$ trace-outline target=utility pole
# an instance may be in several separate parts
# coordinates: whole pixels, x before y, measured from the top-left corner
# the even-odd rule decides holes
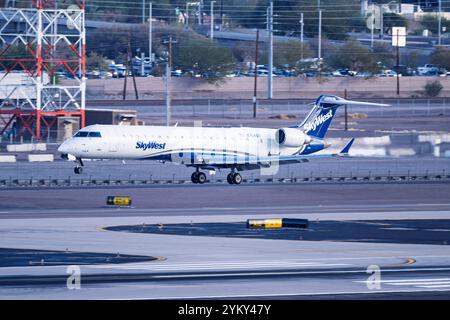
[[[152,2],[150,2],[149,5],[149,58],[151,64],[153,62],[152,45]]]
[[[127,66],[129,66],[131,62],[131,70],[133,82],[133,86],[134,86],[136,100],[139,100],[137,87],[136,83],[135,72],[132,59],[131,39],[131,34],[130,33],[128,39],[127,62]]]
[[[269,31],[269,55],[268,60],[269,64],[268,85],[268,99],[272,99],[273,97],[273,88],[272,84],[273,76],[273,1],[271,1],[270,4],[269,11],[269,15],[268,19],[269,23],[268,27]]]
[[[211,1],[210,6],[210,37],[212,41],[214,38],[214,3],[217,1]]]
[[[172,70],[172,45],[173,43],[177,43],[177,39],[173,39],[173,36],[171,35],[170,34],[168,40],[163,40],[163,44],[168,44],[168,61],[170,70]]]
[[[259,29],[257,29],[256,32],[256,41],[255,48],[256,46],[255,55],[255,64],[254,71],[255,75],[254,76],[254,86],[253,105],[253,118],[256,118],[257,108],[257,87],[258,71],[259,43]]]
[[[344,105],[345,117],[345,131],[348,131],[348,117],[347,104]],[[344,99],[348,100],[347,99],[347,89],[345,89],[344,92]]]
[[[146,11],[145,13],[146,7],[146,0],[142,0],[142,24],[145,24],[145,15]]]
[[[400,70],[399,63],[400,56],[399,51],[399,30],[397,29],[396,37],[397,37],[396,55],[396,66],[397,66],[396,70],[397,74],[396,73],[397,83],[397,95],[400,95],[400,79],[399,74]]]
[[[123,95],[123,100],[126,100],[127,80],[129,72],[130,64],[131,61],[131,70],[133,81],[133,82],[135,93],[136,100],[138,100],[139,99],[135,76],[134,69],[131,57],[132,54],[131,49],[131,34],[128,34],[127,57],[126,55],[126,71],[124,80]]]
[[[170,126],[171,116],[171,97],[170,86],[171,72],[171,68],[169,65],[169,63],[166,63],[166,71],[165,82],[166,102],[166,126]]]
[[[442,24],[442,11],[441,0],[439,0],[438,5],[439,14],[438,19],[438,44],[440,47],[442,43],[441,42]]]

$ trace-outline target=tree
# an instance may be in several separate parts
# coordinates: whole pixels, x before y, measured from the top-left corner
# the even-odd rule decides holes
[[[376,61],[373,62],[379,63],[384,66],[390,66],[394,65],[395,56],[391,44],[378,42],[375,42],[372,50],[373,54],[372,58]]]
[[[26,46],[21,43],[13,45],[9,47],[5,45],[0,47],[0,52],[2,52],[1,57],[2,59],[9,59],[3,62],[3,66],[8,69],[12,68],[15,70],[23,70],[23,67],[16,63],[17,59],[22,59],[23,65],[29,70],[34,70],[36,62],[34,57],[30,50]],[[35,51],[35,46],[33,46],[33,51]]]
[[[280,67],[286,65],[290,67],[296,66],[297,63],[303,58],[308,58],[312,56],[312,51],[308,44],[297,41],[288,41],[284,42],[276,43],[276,49],[274,53],[274,66]]]
[[[87,56],[86,62],[88,70],[94,70],[105,71],[108,69],[108,65],[106,57],[97,53],[98,52],[91,51]]]
[[[443,47],[436,47],[436,48],[430,57],[430,62],[440,68],[444,68],[445,69],[450,70],[450,49]]]
[[[371,50],[366,47],[361,45],[358,41],[354,40],[350,40],[346,42],[327,58],[326,60],[329,65],[335,68],[345,68],[356,71],[366,71],[373,72],[378,69],[377,65],[372,56]]]
[[[406,57],[405,65],[410,68],[415,69],[418,67],[418,52],[416,51],[411,51]]]
[[[383,23],[384,31],[387,31],[392,29],[392,27],[407,27],[408,23],[407,19],[400,15],[393,13],[384,13],[383,16]]]
[[[360,13],[360,0],[348,0],[342,3],[342,7],[334,0],[321,0],[322,20],[322,35],[330,39],[346,39],[348,32],[363,25]],[[299,30],[299,13],[304,11],[304,33],[312,38],[318,34],[318,25],[319,15],[317,5],[317,0],[312,0],[296,1],[291,10],[282,7],[283,3],[286,7],[290,3],[292,6],[292,1],[287,0],[283,1],[277,1],[277,6],[280,6],[279,13],[275,10],[278,20],[283,22],[277,28],[288,30]]]
[[[437,16],[431,14],[427,14],[422,17],[421,21],[420,21],[423,28],[429,30],[433,33],[438,34],[439,30],[438,29],[438,20]],[[441,20],[442,27],[446,27],[448,31],[450,27],[450,20],[444,19],[446,18],[442,17]]]
[[[200,74],[210,83],[217,83],[221,82],[227,73],[233,70],[234,66],[232,54],[231,50],[227,48],[221,47],[215,42],[209,40],[195,39],[181,39],[174,45],[173,52],[173,64],[177,67],[187,71],[191,71],[195,74]]]
[[[297,40],[292,40],[288,41],[274,41],[273,62],[275,67],[282,67],[286,65],[290,67],[295,67],[299,61],[303,58],[303,59],[308,58],[312,56],[312,51],[309,45],[301,42]],[[265,50],[260,57],[260,61],[263,65],[268,63],[268,57],[267,50]]]

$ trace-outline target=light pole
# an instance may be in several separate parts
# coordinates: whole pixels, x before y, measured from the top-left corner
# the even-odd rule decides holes
[[[301,60],[303,60],[304,56],[303,58],[303,53],[304,37],[304,17],[302,12],[301,14],[300,24],[301,26],[301,33],[300,37],[301,45]]]
[[[214,3],[217,1],[211,1],[210,6],[210,36],[211,40],[214,39]]]
[[[142,0],[142,24],[145,24],[145,14],[146,4],[146,0]]]
[[[441,39],[442,25],[442,19],[441,15],[442,13],[441,0],[439,0],[438,5],[439,14],[438,19],[438,44],[440,47],[441,43]]]
[[[268,78],[268,99],[272,99],[273,97],[273,89],[272,85],[273,75],[273,1],[270,2],[268,21],[269,37],[269,55],[268,60],[269,64],[268,69],[269,67],[268,73],[269,71]]]
[[[319,0],[317,2],[317,8],[319,16],[318,31],[318,55],[319,63],[320,65],[321,56],[321,52],[322,48],[321,47],[322,29],[322,18],[321,1]]]
[[[149,5],[149,60],[151,64],[153,62],[152,47],[152,2],[150,2]]]
[[[258,71],[258,67],[259,47],[259,29],[256,30],[255,58],[255,63],[254,74],[255,72],[254,79],[254,86],[253,105],[253,118],[256,118],[257,108],[257,85]]]
[[[201,25],[202,23],[202,14],[203,0],[202,0],[198,2],[198,25]]]
[[[162,44],[168,44],[168,61],[166,64],[165,88],[166,94],[166,126],[170,126],[171,116],[171,98],[170,83],[172,67],[172,43],[177,43],[177,40],[172,38],[172,35],[170,35],[168,40],[164,40]]]
[[[318,56],[319,62],[320,64],[320,59],[322,58],[321,54],[322,48],[321,49],[322,43],[321,45],[322,31],[322,10],[319,10],[319,19],[318,42]]]

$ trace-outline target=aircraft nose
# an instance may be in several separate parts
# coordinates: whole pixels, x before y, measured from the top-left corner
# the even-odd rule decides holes
[[[64,142],[59,146],[57,150],[58,150],[58,152],[65,154],[65,153],[69,153],[69,143],[70,142],[66,141]]]

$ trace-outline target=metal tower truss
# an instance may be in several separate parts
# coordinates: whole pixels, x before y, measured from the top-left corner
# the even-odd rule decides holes
[[[22,132],[26,131],[37,140],[48,134],[59,116],[80,116],[80,126],[84,128],[85,122],[86,61],[85,56],[86,45],[85,26],[85,9],[84,0],[77,1],[65,8],[52,9],[46,8],[46,1],[40,0],[34,2],[34,9],[0,8],[0,135],[3,135],[8,128],[15,120],[20,121]],[[17,132],[16,138],[23,134]]]

